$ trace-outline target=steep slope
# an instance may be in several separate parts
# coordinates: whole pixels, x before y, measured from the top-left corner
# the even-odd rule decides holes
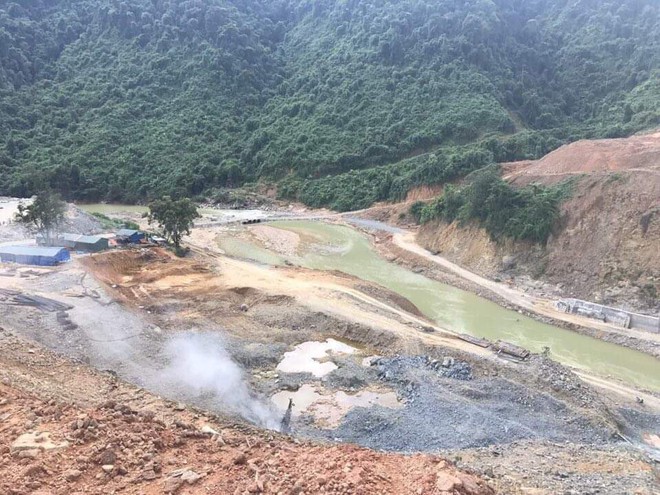
[[[503,168],[504,178],[515,185],[539,184],[552,185],[573,176],[576,180],[571,197],[561,205],[560,219],[546,246],[507,241],[498,243],[492,241],[484,231],[474,226],[462,228],[457,225],[434,222],[422,227],[419,238],[424,245],[478,271],[491,275],[531,274],[547,282],[562,285],[561,293],[617,304],[631,304],[636,307],[658,311],[658,294],[660,290],[660,258],[657,253],[660,248],[660,132],[625,139],[582,141],[565,146],[537,161],[506,164]]]
[[[114,5],[105,1],[89,0],[82,2],[46,2],[30,6],[12,4],[0,11],[0,25],[11,44],[0,76],[1,108],[0,130],[5,138],[4,152],[0,152],[0,187],[24,196],[34,187],[34,177],[45,178],[68,197],[133,201],[162,192],[191,195],[214,183],[237,184],[242,174],[236,164],[249,131],[248,120],[282,77],[273,53],[282,29],[263,18],[270,8],[259,2],[162,2],[140,1]]]
[[[623,136],[659,123],[660,11],[654,0],[619,1],[425,0],[342,2],[331,0],[140,0],[132,2],[44,0],[2,4],[0,17],[0,194],[27,195],[45,181],[71,198],[135,201],[164,194],[191,195],[256,180],[285,181],[280,194],[347,210],[378,200],[402,197],[411,187],[454,179],[485,163],[537,157],[574,139]]]
[[[323,445],[297,440],[172,403],[118,380],[113,376],[73,363],[17,338],[0,328],[1,370],[0,407],[3,423],[0,433],[2,460],[0,464],[0,490],[5,494],[68,493],[103,494],[118,492],[132,494],[197,493],[356,493],[413,494],[420,490],[432,494],[493,495],[493,490],[477,477],[459,470],[441,458],[428,455],[403,455],[379,453],[351,445]]]

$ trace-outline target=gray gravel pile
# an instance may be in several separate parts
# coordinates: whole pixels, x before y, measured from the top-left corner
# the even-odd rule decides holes
[[[578,441],[588,443],[610,442],[614,431],[600,419],[578,414],[565,403],[535,389],[498,377],[474,377],[467,363],[449,358],[434,360],[426,356],[400,356],[374,359],[369,369],[376,371],[375,380],[395,389],[404,406],[398,409],[375,406],[366,408],[356,407],[346,415],[339,428],[332,430],[321,430],[310,424],[298,424],[297,433],[310,437],[346,441],[381,450],[407,452],[469,448],[503,444],[523,440]]]
[[[61,233],[84,234],[98,234],[103,232],[103,228],[98,219],[82,210],[74,205],[70,204],[66,212],[64,220],[58,229]],[[21,241],[34,238],[35,234],[21,225],[14,222],[9,223],[0,224],[0,242],[17,241]]]
[[[425,369],[432,370],[440,376],[464,381],[473,380],[472,369],[469,363],[462,361],[458,361],[451,357],[446,357],[441,360],[436,360],[426,356],[397,356],[393,357],[385,357],[374,360],[370,365],[378,370],[378,378],[383,381],[399,383],[405,382],[405,389],[408,394],[412,393],[416,387],[415,383],[411,382],[406,378],[408,370],[413,369]]]
[[[478,474],[498,487],[498,493],[536,493],[566,495],[605,495],[642,494],[649,495],[657,493],[657,479],[652,470],[635,468],[643,461],[643,454],[633,446],[625,443],[598,446],[548,442],[515,442],[507,446],[495,446],[458,451],[446,451],[442,454],[455,457],[458,467],[475,470]],[[520,492],[519,480],[525,480],[526,491]]]
[[[561,364],[539,355],[536,355],[531,357],[531,363],[538,367],[538,374],[539,380],[550,386],[554,392],[561,392],[573,398],[579,404],[583,407],[593,407],[598,401],[591,389],[586,386],[577,375]]]
[[[60,229],[62,232],[87,235],[96,234],[103,232],[103,228],[102,225],[98,219],[72,204],[69,204],[64,221]]]
[[[328,438],[345,440],[377,449],[402,452],[431,451],[445,449],[479,447],[523,440],[579,441],[587,443],[601,443],[611,439],[612,431],[600,423],[576,414],[559,401],[500,378],[475,379],[470,382],[447,379],[428,369],[409,370],[409,375],[401,380],[398,389],[399,395],[405,397],[405,406],[401,409],[390,409],[382,407],[356,408],[349,412],[338,429],[325,432]]]
[[[338,366],[338,368],[322,379],[324,386],[335,390],[354,391],[365,387],[377,380],[377,374],[375,369],[363,366],[361,362],[352,356],[336,356],[332,359]]]

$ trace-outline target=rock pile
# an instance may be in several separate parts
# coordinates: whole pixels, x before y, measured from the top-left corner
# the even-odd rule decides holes
[[[426,369],[431,370],[443,377],[459,380],[470,380],[473,378],[472,369],[469,363],[456,360],[452,357],[445,357],[441,360],[432,359],[428,356],[406,356],[401,355],[392,357],[382,357],[372,360],[371,365],[378,370],[379,380],[401,384],[402,380],[406,382],[406,390],[410,392],[415,388],[415,384],[407,378],[407,372],[416,369]]]
[[[457,470],[443,459],[428,455],[404,456],[380,453],[349,445],[328,446],[295,441],[277,434],[239,425],[215,422],[190,408],[177,408],[176,403],[166,404],[141,392],[139,401],[109,400],[94,409],[82,410],[73,405],[45,402],[0,382],[0,416],[4,424],[0,432],[0,493],[11,495],[83,493],[93,495],[112,493],[138,494],[151,493],[177,494],[210,493],[245,495],[264,493],[294,495],[313,494],[435,494],[492,495],[492,490],[476,477]]]

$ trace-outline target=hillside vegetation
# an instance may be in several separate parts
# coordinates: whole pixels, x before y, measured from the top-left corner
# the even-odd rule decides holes
[[[161,196],[193,196],[256,181],[277,182],[282,196],[343,210],[364,207],[377,200],[402,198],[412,186],[452,181],[491,163],[539,157],[569,141],[584,138],[624,136],[660,124],[660,8],[655,0],[402,0],[398,1],[316,0],[78,0],[19,0],[0,5],[0,194],[26,196],[46,182],[70,199],[135,202]]]
[[[474,173],[463,187],[457,188],[450,184],[445,187],[443,194],[428,204],[417,202],[411,206],[411,213],[422,223],[427,223],[436,219],[440,219],[448,223],[458,220],[461,225],[474,221],[486,230],[494,240],[506,237],[516,240],[528,240],[544,244],[552,232],[554,224],[559,217],[559,203],[569,195],[573,181],[568,180],[556,187],[548,188],[536,184],[522,188],[515,188],[500,178],[500,172],[494,167],[488,167]]]
[[[557,297],[570,296],[653,314],[660,312],[660,180],[660,131],[621,139],[583,140],[564,146],[536,161],[512,163],[500,166],[504,182],[497,173],[491,180],[485,180],[492,169],[475,172],[457,185],[445,185],[443,196],[425,204],[413,204],[412,210],[422,222],[417,239],[424,247],[482,275],[504,279],[526,275],[550,284],[542,290]]]

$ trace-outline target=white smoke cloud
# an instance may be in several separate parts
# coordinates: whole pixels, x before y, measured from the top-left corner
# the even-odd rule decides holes
[[[182,333],[169,340],[164,350],[169,362],[168,366],[162,371],[161,379],[192,399],[203,399],[205,403],[210,402],[220,409],[237,414],[249,421],[263,427],[278,430],[280,426],[280,419],[270,404],[258,399],[249,388],[241,368],[232,359],[224,347],[220,337],[212,334]]]

